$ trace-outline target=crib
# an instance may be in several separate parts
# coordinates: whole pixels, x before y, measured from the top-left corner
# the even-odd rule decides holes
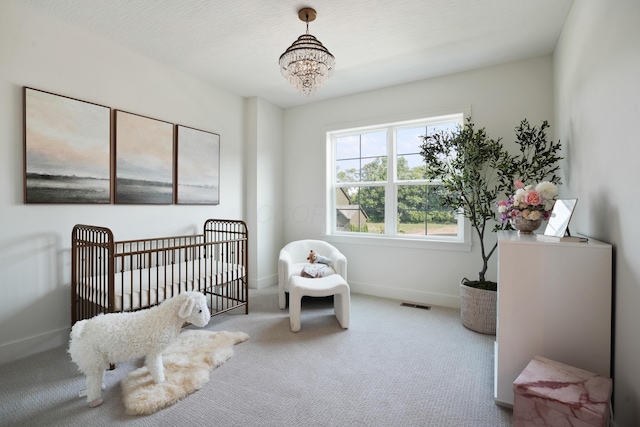
[[[193,290],[203,292],[207,298],[212,316],[242,307],[248,315],[248,234],[245,222],[237,220],[210,219],[205,221],[202,234],[115,241],[111,230],[105,227],[77,224],[72,230],[71,277],[71,297],[72,325],[79,320],[90,318],[102,313],[127,312],[151,307],[181,292]]]

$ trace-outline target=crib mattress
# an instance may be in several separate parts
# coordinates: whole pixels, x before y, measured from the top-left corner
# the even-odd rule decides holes
[[[181,292],[196,290],[205,291],[210,291],[215,287],[221,287],[213,290],[219,294],[223,294],[228,283],[241,278],[245,275],[245,268],[239,264],[211,262],[188,261],[169,265],[121,272],[116,273],[114,279],[114,290],[115,295],[114,308],[116,312],[127,311],[150,307]],[[78,279],[77,294],[83,298],[103,307],[108,308],[108,278],[104,276],[93,276],[87,279]]]

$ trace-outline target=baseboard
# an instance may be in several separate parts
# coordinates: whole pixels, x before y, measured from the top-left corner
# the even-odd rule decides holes
[[[349,281],[351,292],[380,297],[416,303],[454,308],[460,308],[460,299],[458,295],[454,296],[413,290],[394,287],[381,286]]]
[[[251,289],[263,289],[278,283],[278,278],[277,274],[274,274],[261,278],[257,280],[249,280],[248,287]]]
[[[69,340],[70,328],[67,327],[24,339],[0,345],[0,364],[4,364],[35,354],[61,346],[66,346]]]

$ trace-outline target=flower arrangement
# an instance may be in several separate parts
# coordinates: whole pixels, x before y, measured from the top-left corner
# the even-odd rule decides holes
[[[546,221],[549,218],[558,194],[557,186],[553,183],[547,181],[541,182],[536,185],[526,185],[520,180],[516,180],[514,183],[516,191],[507,201],[501,200],[498,203],[498,211],[500,214],[500,220],[503,224],[508,222],[513,218],[521,217],[530,220],[537,220],[541,218]]]

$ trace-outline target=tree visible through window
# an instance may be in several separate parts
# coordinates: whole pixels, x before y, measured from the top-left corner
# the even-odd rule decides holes
[[[331,163],[334,171],[332,186],[332,206],[335,213],[334,232],[381,234],[391,236],[424,236],[452,238],[458,239],[461,235],[461,222],[458,214],[442,207],[439,198],[439,182],[428,182],[425,176],[426,166],[420,152],[421,136],[442,130],[454,131],[462,124],[463,114],[457,114],[415,122],[394,124],[360,130],[330,133],[330,139],[333,146]]]

